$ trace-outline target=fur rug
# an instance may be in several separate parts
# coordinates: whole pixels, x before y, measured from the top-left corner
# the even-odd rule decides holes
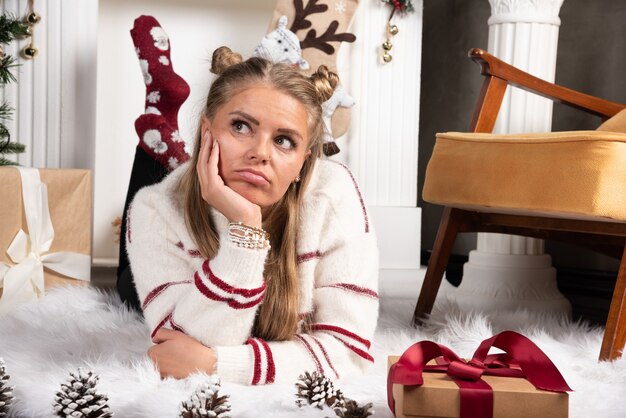
[[[206,376],[196,375],[182,381],[170,379],[161,380],[145,354],[150,343],[147,329],[138,316],[122,307],[116,295],[91,288],[68,287],[53,291],[41,301],[21,307],[10,316],[0,320],[0,357],[4,358],[14,389],[13,417],[52,417],[53,398],[70,371],[80,366],[92,370],[100,376],[99,391],[108,395],[110,407],[116,417],[175,417],[181,401],[186,399]],[[377,334],[372,347],[376,362],[366,377],[339,380],[335,384],[347,396],[361,403],[373,402],[376,417],[392,417],[386,405],[386,357],[391,354],[399,355],[412,343],[425,339],[437,341],[449,346],[462,356],[471,356],[480,341],[504,329],[516,330],[531,338],[554,362],[575,392],[570,394],[570,417],[626,417],[626,359],[602,363],[596,362],[603,331],[580,323],[571,323],[563,319],[537,316],[527,312],[505,313],[490,317],[463,313],[450,304],[439,305],[426,328],[416,330],[408,327],[414,300],[381,300],[381,313]],[[318,417],[335,416],[330,410],[321,411],[314,408],[297,409],[292,384],[252,387],[223,383],[222,392],[231,396],[232,417]]]

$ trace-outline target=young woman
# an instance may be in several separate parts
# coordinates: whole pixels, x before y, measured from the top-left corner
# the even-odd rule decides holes
[[[292,67],[253,57],[245,61],[225,47],[213,53],[212,71],[219,75],[211,86],[201,119],[192,160],[170,173],[162,182],[139,190],[128,211],[126,245],[139,300],[155,345],[147,352],[163,376],[182,378],[198,370],[219,375],[223,380],[251,384],[295,381],[301,372],[317,370],[334,379],[363,371],[374,359],[368,354],[378,315],[378,253],[370,219],[357,184],[345,166],[322,159],[322,103],[331,96],[338,78],[323,66],[309,78]]]

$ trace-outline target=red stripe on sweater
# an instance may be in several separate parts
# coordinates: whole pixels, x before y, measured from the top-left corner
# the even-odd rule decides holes
[[[210,269],[209,260],[206,260],[202,266],[204,274],[208,277],[210,282],[223,291],[228,293],[235,294],[250,298],[251,297],[256,296],[264,292],[266,285],[264,281],[261,287],[249,289],[243,288],[237,288],[230,285],[223,281],[213,274],[212,270]]]
[[[246,343],[252,346],[254,357],[254,370],[253,374],[252,385],[257,385],[259,382],[261,374],[261,355],[260,350],[257,343],[253,338],[249,338]]]
[[[324,255],[325,254],[318,250],[317,251],[305,253],[298,255],[297,256],[297,262],[298,264],[314,259],[318,259],[324,256]]]
[[[268,384],[274,383],[276,370],[275,369],[275,365],[270,347],[265,340],[258,338],[257,341],[261,343],[265,351],[268,365],[266,371],[266,379],[265,383]]]
[[[365,339],[354,333],[343,328],[337,326],[325,324],[312,324],[311,327],[312,330],[329,331],[334,332],[353,339],[364,345],[369,349],[371,344],[369,340]]]
[[[145,310],[148,305],[159,295],[165,290],[171,286],[181,284],[189,284],[193,282],[190,280],[186,280],[182,281],[167,282],[162,284],[158,286],[148,293],[141,306],[142,310]]]
[[[166,322],[170,320],[171,316],[171,312],[170,312],[162,319],[152,332],[151,335],[151,339],[154,338],[155,335],[158,331],[160,329],[164,326]]]
[[[304,339],[304,337],[299,334],[295,334],[295,336],[304,346],[315,363],[318,372],[323,374],[324,372],[323,368],[319,359],[308,342]]]
[[[370,289],[362,287],[349,283],[337,283],[329,285],[321,286],[318,288],[337,288],[346,290],[350,291],[370,297],[376,299],[380,298],[379,297],[378,293]]]
[[[213,292],[204,284],[199,276],[198,272],[196,272],[194,278],[195,285],[198,290],[205,296],[210,299],[221,302],[226,302],[229,307],[236,309],[246,309],[255,306],[261,302],[264,297],[264,293],[258,298],[246,303],[242,303],[235,300],[229,298],[225,298]]]
[[[361,205],[364,218],[365,226],[365,233],[369,233],[369,221],[365,204],[361,192],[355,179],[352,173],[349,168],[345,165],[335,161],[331,161],[343,167],[348,173],[353,183],[359,199]]]
[[[326,350],[319,339],[312,335],[311,336],[311,337],[318,346],[322,352],[328,364],[335,374],[337,379],[341,378],[340,377],[338,373],[334,367]]]
[[[373,363],[374,362],[374,358],[368,353],[350,344],[334,335],[332,335],[333,337],[342,343],[351,350],[361,357]]]
[[[172,328],[174,330],[187,334],[187,332],[180,326],[176,323],[174,322],[173,317],[173,312],[170,316],[170,317],[169,321]]]
[[[200,251],[198,250],[192,249],[186,250],[184,244],[180,241],[176,243],[176,247],[177,247],[182,250],[187,252],[188,255],[195,258],[202,258],[202,255]]]

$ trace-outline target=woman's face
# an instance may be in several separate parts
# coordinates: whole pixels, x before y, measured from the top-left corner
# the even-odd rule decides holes
[[[218,110],[212,121],[204,119],[202,123],[202,134],[209,130],[220,145],[219,172],[226,185],[250,201],[265,209],[280,200],[299,174],[305,160],[310,153],[309,146],[308,117],[305,106],[294,98],[269,86],[257,84],[236,94]]]

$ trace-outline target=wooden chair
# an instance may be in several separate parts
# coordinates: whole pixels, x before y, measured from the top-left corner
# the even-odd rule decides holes
[[[491,232],[565,241],[580,244],[621,259],[599,358],[603,360],[618,358],[626,342],[626,221],[588,220],[560,218],[555,215],[515,214],[504,211],[490,212],[489,208],[469,209],[448,203],[445,207],[422,288],[414,312],[413,321],[416,326],[431,312],[457,234],[464,232]],[[577,92],[545,81],[528,74],[502,61],[480,49],[471,49],[468,56],[480,65],[482,74],[485,78],[471,121],[470,131],[477,133],[488,133],[492,132],[506,89],[511,85],[607,119],[624,109],[626,105],[604,100]]]

